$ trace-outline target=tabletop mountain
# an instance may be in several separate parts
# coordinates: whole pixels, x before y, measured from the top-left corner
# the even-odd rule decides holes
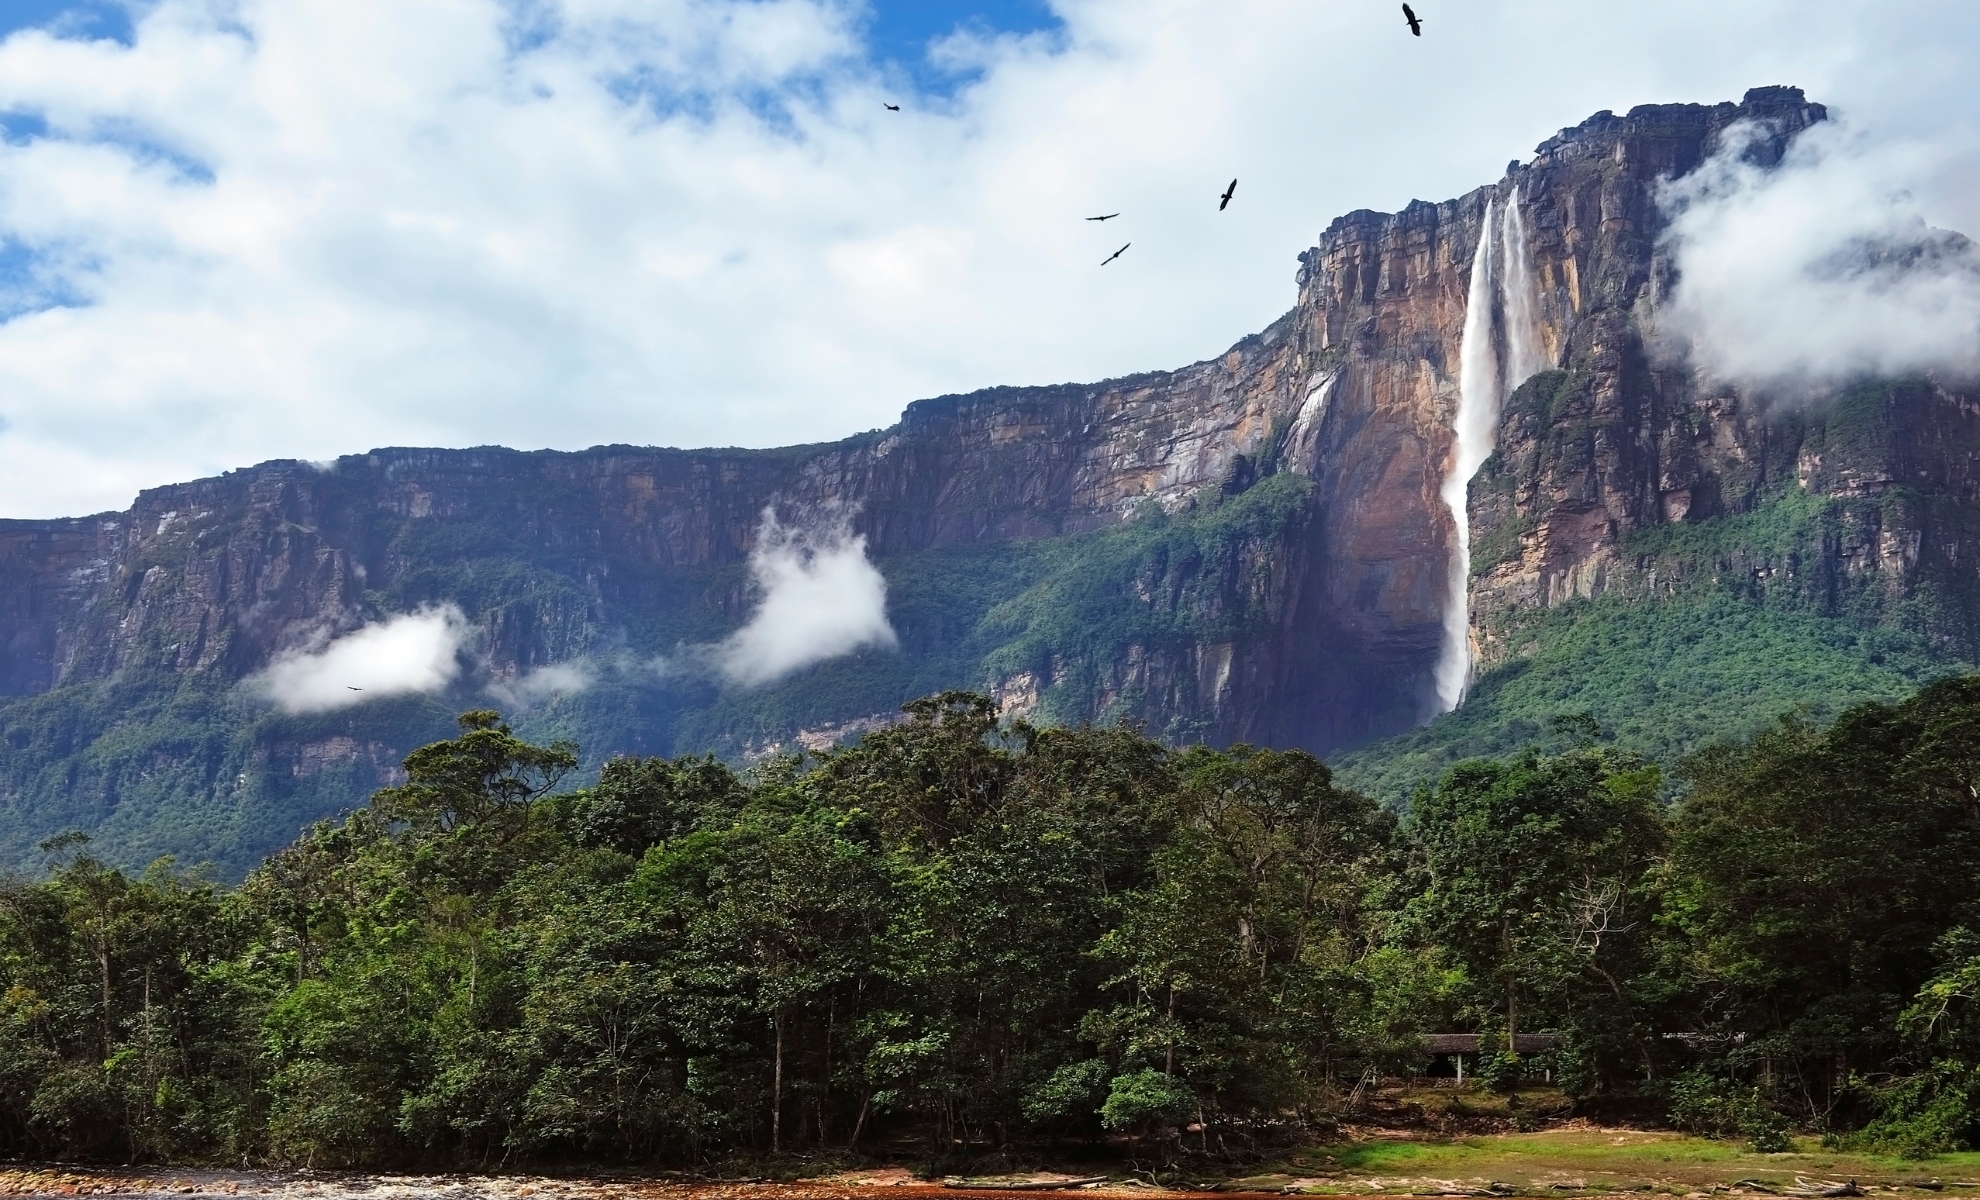
[[[498,698],[527,736],[576,740],[592,765],[610,754],[816,750],[885,721],[906,698],[953,687],[989,691],[1009,714],[1051,721],[1130,719],[1168,740],[1248,741],[1345,755],[1346,778],[1390,797],[1457,756],[1548,736],[1559,720],[1666,755],[1792,709],[1891,695],[1979,657],[1980,393],[1930,377],[1864,382],[1791,412],[1774,411],[1651,348],[1646,322],[1672,281],[1656,187],[1703,164],[1736,124],[1767,131],[1747,152],[1771,163],[1826,113],[1793,88],[1760,88],[1738,104],[1646,106],[1565,129],[1497,183],[1451,201],[1339,217],[1299,260],[1297,305],[1213,361],[1104,383],[990,390],[915,402],[894,427],[828,444],[768,450],[601,447],[576,453],[388,448],[319,465],[284,460],[143,493],[127,513],[0,523],[0,861],[32,861],[37,840],[79,827],[122,862],[169,852],[237,873],[308,820],[360,802],[414,745],[447,735],[453,712]],[[786,526],[843,518],[886,580],[895,646],[875,645],[747,687],[693,664],[746,620],[757,598],[748,563],[771,514]],[[291,714],[247,683],[286,650],[436,604],[457,606],[469,631],[452,689]],[[1490,328],[1499,362],[1528,364],[1504,404],[1497,447],[1468,490],[1470,571],[1451,589],[1458,528],[1444,500],[1476,265],[1495,252],[1517,283]],[[1450,613],[1459,597],[1466,703],[1449,716]],[[562,690],[527,686],[559,667]]]

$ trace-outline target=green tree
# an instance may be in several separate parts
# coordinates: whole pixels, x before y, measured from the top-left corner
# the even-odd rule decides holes
[[[1875,1069],[1901,1050],[1900,1019],[1935,974],[1934,946],[1973,909],[1980,846],[1980,806],[1973,786],[1980,773],[1980,680],[1960,679],[1933,684],[1903,704],[1859,706],[1825,731],[1788,719],[1747,744],[1718,747],[1685,764],[1686,793],[1677,811],[1667,904],[1689,968],[1710,988],[1716,1002],[1699,1022],[1744,1038],[1735,1065],[1757,1071],[1809,1117],[1823,1121],[1849,1096],[1851,1073]]]
[[[1402,915],[1408,932],[1424,944],[1440,948],[1465,970],[1472,989],[1471,1019],[1496,1032],[1515,1061],[1519,1031],[1566,1026],[1587,1042],[1603,1027],[1636,1044],[1640,1059],[1650,1056],[1637,1000],[1623,982],[1640,968],[1654,907],[1644,877],[1664,848],[1657,771],[1625,756],[1586,746],[1557,756],[1530,750],[1508,761],[1482,760],[1460,764],[1414,799],[1404,831],[1416,891]]]

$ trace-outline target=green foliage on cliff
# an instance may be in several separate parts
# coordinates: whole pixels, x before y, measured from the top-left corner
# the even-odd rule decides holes
[[[333,714],[287,717],[215,674],[131,673],[106,681],[56,690],[0,706],[0,853],[13,862],[28,860],[35,840],[84,827],[121,863],[143,863],[164,854],[217,862],[235,874],[321,816],[356,806],[381,767],[391,768],[406,749],[447,729],[449,712],[438,700],[394,698]]]
[[[1001,723],[987,698],[957,691],[909,703],[905,722],[812,761],[776,758],[743,775],[708,757],[614,759],[591,787],[571,788],[576,748],[532,744],[484,710],[407,758],[405,779],[344,819],[318,824],[230,889],[161,861],[139,876],[109,868],[77,837],[49,843],[38,879],[0,879],[0,1157],[486,1169],[490,1164],[693,1164],[913,1145],[937,1167],[1008,1147],[1120,1136],[1135,1159],[1255,1161],[1257,1142],[1338,1119],[1367,1073],[1422,1070],[1428,1030],[1555,1034],[1551,1051],[1491,1056],[1489,1076],[1509,1088],[1545,1068],[1575,1097],[1621,1096],[1713,1135],[1778,1141],[1794,1125],[1921,1157],[1980,1140],[1980,948],[1979,677],[1942,682],[1899,704],[1860,706],[1827,727],[1788,721],[1685,762],[1670,806],[1660,770],[1571,726],[1560,748],[1461,763],[1415,795],[1400,822],[1302,752],[1166,747],[1127,729]]]
[[[1394,804],[1465,757],[1511,752],[1527,744],[1550,742],[1555,717],[1588,714],[1616,745],[1667,763],[1724,737],[1747,735],[1785,713],[1826,720],[1856,702],[1894,699],[1952,670],[1926,639],[1897,630],[1855,627],[1812,612],[1772,608],[1718,592],[1656,602],[1579,601],[1527,617],[1513,631],[1532,651],[1479,677],[1462,707],[1418,729],[1339,756],[1335,760],[1343,779]]]
[[[1860,702],[1892,700],[1974,661],[1955,583],[1926,575],[1906,595],[1892,595],[1887,574],[1824,571],[1825,548],[1868,508],[1895,509],[1917,501],[1899,489],[1865,501],[1838,502],[1792,487],[1752,512],[1637,531],[1622,539],[1609,595],[1522,610],[1487,625],[1499,664],[1479,675],[1462,708],[1410,732],[1336,757],[1343,779],[1394,804],[1462,759],[1546,742],[1556,717],[1587,714],[1617,746],[1668,764],[1721,738],[1747,736],[1786,713],[1823,721]]]
[[[1102,533],[1043,547],[1050,565],[1035,585],[991,610],[969,638],[987,679],[1005,679],[1026,674],[1046,681],[1038,714],[1046,719],[1072,723],[1092,714],[1105,721],[1138,713],[1140,696],[1122,678],[1133,657],[1169,653],[1180,658],[1196,646],[1259,635],[1271,617],[1251,600],[1304,510],[1311,482],[1290,474],[1271,476],[1236,497],[1205,496],[1194,510],[1172,517],[1150,504],[1130,522]],[[1174,740],[1186,740],[1189,730],[1163,731]]]

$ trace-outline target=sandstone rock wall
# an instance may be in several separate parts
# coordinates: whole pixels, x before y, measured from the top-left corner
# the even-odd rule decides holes
[[[1199,491],[1246,472],[1296,402],[1284,322],[1213,360],[1184,369],[1087,386],[995,390],[916,403],[893,429],[825,445],[765,451],[605,447],[578,453],[388,449],[342,459],[329,468],[282,461],[143,493],[128,513],[73,521],[0,523],[0,695],[18,696],[140,668],[247,675],[311,632],[341,632],[379,615],[381,605],[448,598],[422,578],[456,561],[509,553],[568,583],[480,617],[498,674],[594,652],[612,644],[627,616],[677,601],[670,589],[682,571],[745,560],[767,506],[798,522],[842,507],[877,556],[954,545],[1075,533],[1111,525],[1148,500],[1177,508]],[[748,599],[740,586],[726,600],[738,620]]]

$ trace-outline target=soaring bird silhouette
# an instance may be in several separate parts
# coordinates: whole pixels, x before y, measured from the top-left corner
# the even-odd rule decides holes
[[[901,111],[900,106],[883,102],[883,107],[890,111],[897,112]]]
[[[1225,210],[1230,202],[1237,186],[1237,180],[1234,178],[1220,200],[1219,211]]]
[[[1103,267],[1121,256],[1132,243],[1128,243],[1123,245],[1120,249],[1116,251],[1101,263]]]
[[[356,692],[361,692],[363,689],[355,686],[347,685],[347,689]]]
[[[1421,37],[1422,23],[1408,3],[1402,3],[1402,9],[1411,32],[1414,36]]]
[[[1096,216],[1085,218],[1086,221],[1101,222],[1111,219],[1120,215],[1119,212],[1102,216]]]

